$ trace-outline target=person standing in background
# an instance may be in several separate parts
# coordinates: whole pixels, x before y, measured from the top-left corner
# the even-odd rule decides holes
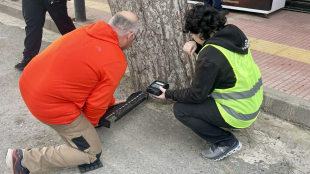
[[[226,15],[230,14],[229,13],[229,12],[228,10],[224,10],[222,7],[222,3],[221,0],[204,0],[204,4],[207,4],[211,6],[221,13],[221,14]]]
[[[67,0],[22,0],[22,10],[26,25],[25,29],[26,33],[26,37],[24,41],[25,47],[23,53],[23,58],[21,62],[15,65],[15,68],[22,72],[27,65],[32,59],[34,57],[38,54],[41,46],[42,36],[45,19],[46,12],[47,10],[52,19],[55,23],[60,33],[63,35],[75,29],[75,27],[71,19],[68,15],[67,10]]]

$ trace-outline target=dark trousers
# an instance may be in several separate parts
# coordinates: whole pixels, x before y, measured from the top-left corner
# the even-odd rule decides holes
[[[220,11],[224,10],[222,9],[221,0],[204,0],[204,4],[208,4],[216,9],[216,10]]]
[[[202,103],[198,104],[182,103],[178,103],[180,102],[175,103],[173,109],[175,117],[185,125],[194,131],[198,135],[202,138],[211,143],[216,144],[222,146],[229,145],[236,141],[236,139],[232,133],[219,127],[234,128],[228,124],[227,124],[219,112],[214,100],[211,98],[209,98]]]
[[[75,27],[71,19],[68,15],[67,10],[67,0],[61,0],[60,2],[53,4],[49,4],[47,0],[22,0],[22,6],[23,16],[25,20],[26,26],[25,30],[26,32],[26,37],[24,42],[25,48],[23,52],[24,59],[30,60],[38,54],[41,46],[41,42],[42,38],[43,28],[45,21],[46,10],[48,12],[55,23],[59,31],[63,35],[75,29]]]

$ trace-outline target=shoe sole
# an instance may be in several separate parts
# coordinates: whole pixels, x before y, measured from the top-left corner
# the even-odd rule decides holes
[[[221,160],[226,157],[229,156],[234,153],[238,152],[242,147],[242,143],[239,141],[238,145],[231,150],[221,156],[217,158],[211,160],[217,161]],[[203,158],[208,159],[210,158],[207,158],[203,156]]]
[[[230,131],[235,132],[237,132],[241,130],[242,129],[235,129],[231,128]]]
[[[13,162],[12,156],[13,150],[12,149],[8,149],[6,157],[6,162],[7,166],[10,170],[11,174],[14,174],[13,168],[13,164],[12,160]]]

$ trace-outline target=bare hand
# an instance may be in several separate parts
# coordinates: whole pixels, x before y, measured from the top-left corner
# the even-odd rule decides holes
[[[115,104],[114,102],[113,106],[116,105],[126,102],[126,100],[122,99],[124,100],[115,100]]]
[[[154,96],[156,98],[162,99],[166,99],[165,96],[166,89],[165,89],[161,87],[158,88],[162,91],[162,94],[159,96],[151,95]]]
[[[193,56],[193,55],[197,49],[197,43],[194,41],[189,41],[186,43],[185,44],[183,48],[183,51],[189,55],[189,56]]]

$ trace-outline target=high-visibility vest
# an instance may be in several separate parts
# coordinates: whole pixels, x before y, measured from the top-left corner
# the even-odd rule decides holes
[[[227,123],[232,126],[236,128],[245,128],[251,125],[257,118],[258,114],[259,114],[263,99],[263,88],[261,75],[260,71],[258,67],[253,60],[253,59],[249,49],[248,54],[244,55],[232,52],[220,46],[208,44],[203,47],[199,53],[205,48],[208,46],[212,46],[216,48],[224,54],[231,66],[236,77],[236,83],[234,87],[226,89],[216,89],[209,95],[214,99],[219,110],[222,116]],[[195,58],[198,59],[199,54]]]

